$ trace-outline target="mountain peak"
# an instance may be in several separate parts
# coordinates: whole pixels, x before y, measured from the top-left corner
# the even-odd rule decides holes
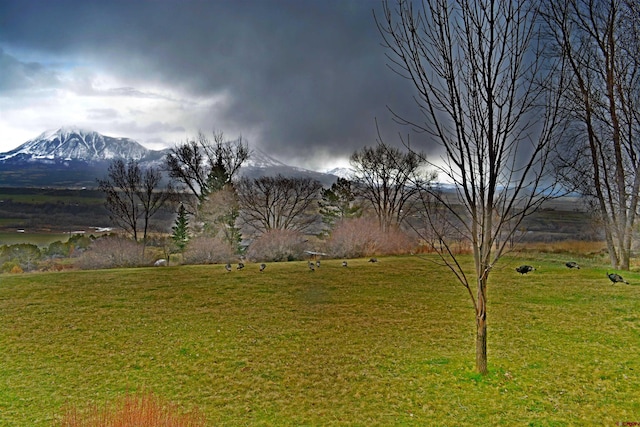
[[[135,141],[127,138],[115,138],[103,135],[94,131],[84,129],[73,126],[67,126],[54,130],[49,130],[30,140],[11,151],[0,155],[0,160],[6,160],[12,158],[24,161],[44,160],[59,161],[77,160],[91,162],[118,159],[140,160],[151,152]]]

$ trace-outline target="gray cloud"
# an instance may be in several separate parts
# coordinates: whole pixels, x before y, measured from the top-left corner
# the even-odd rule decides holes
[[[55,87],[60,85],[59,79],[55,71],[50,69],[43,64],[36,62],[22,62],[15,57],[7,53],[0,47],[0,92],[6,92],[10,91],[14,92],[23,90]]]
[[[226,94],[225,100],[200,113],[195,123],[171,123],[170,127],[183,126],[190,131],[194,126],[205,131],[219,129],[228,134],[251,133],[252,143],[282,159],[312,157],[316,151],[345,157],[362,146],[375,144],[376,134],[374,119],[378,119],[386,140],[396,141],[399,128],[393,124],[386,106],[390,105],[399,110],[410,110],[413,102],[408,84],[388,69],[372,13],[381,6],[377,1],[357,0],[275,0],[204,1],[196,0],[181,2],[167,0],[135,2],[123,1],[96,2],[87,0],[33,1],[8,0],[0,3],[0,16],[6,17],[0,30],[0,46],[7,45],[67,57],[77,57],[122,76],[131,87],[110,89],[113,95],[148,96],[153,94],[136,89],[137,85],[156,85],[170,88],[193,99]],[[2,82],[6,86],[18,86],[21,82]]]

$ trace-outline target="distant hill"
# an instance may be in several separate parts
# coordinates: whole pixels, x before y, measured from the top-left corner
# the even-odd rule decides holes
[[[47,131],[8,152],[0,153],[0,187],[39,187],[90,188],[96,186],[96,180],[106,177],[109,164],[116,159],[139,161],[142,168],[152,166],[159,167],[163,165],[165,157],[169,150],[149,150],[134,140],[127,138],[117,138],[108,136],[86,129],[64,127],[59,129]],[[251,151],[251,159],[241,168],[240,175],[254,178],[265,175],[308,176],[318,180],[328,187],[338,178],[333,175],[289,166],[256,149]]]

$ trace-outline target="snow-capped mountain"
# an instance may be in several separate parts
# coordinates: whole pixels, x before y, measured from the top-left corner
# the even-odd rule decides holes
[[[56,130],[47,131],[8,152],[0,153],[0,186],[23,187],[95,187],[97,180],[106,177],[108,167],[113,160],[117,159],[138,161],[141,167],[161,166],[167,151],[149,150],[130,138],[114,138],[92,131],[73,127],[64,127]]]
[[[165,153],[147,149],[134,140],[127,138],[115,138],[92,131],[76,128],[64,128],[47,131],[21,145],[15,149],[5,153],[0,154],[0,162],[38,162],[43,163],[77,161],[90,163],[108,161],[119,159],[142,161],[156,160],[161,158]]]

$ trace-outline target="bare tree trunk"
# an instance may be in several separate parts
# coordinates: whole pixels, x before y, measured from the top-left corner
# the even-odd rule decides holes
[[[486,279],[481,277],[478,281],[476,314],[476,371],[481,374],[484,375],[488,373],[487,354],[487,324],[486,301]]]

